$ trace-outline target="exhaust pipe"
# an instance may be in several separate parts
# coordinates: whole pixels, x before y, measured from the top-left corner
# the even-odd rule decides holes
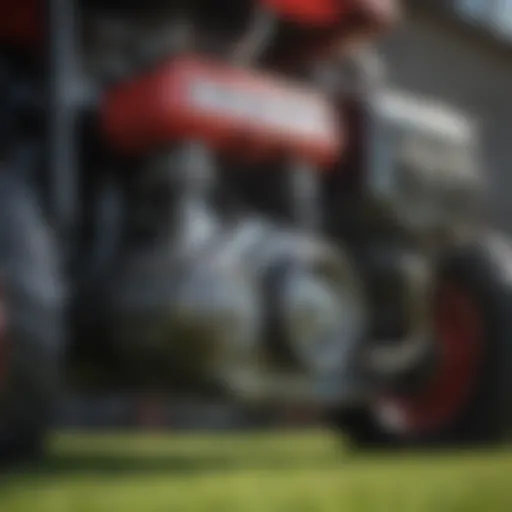
[[[401,339],[393,340],[380,340],[377,346],[374,342],[365,353],[363,363],[365,368],[369,370],[372,375],[388,380],[396,380],[413,369],[421,366],[423,361],[427,359],[431,352],[433,334],[431,330],[429,308],[429,300],[431,276],[427,267],[420,259],[413,257],[402,257],[400,261],[403,278],[405,282],[406,294],[405,302],[408,306],[408,323],[409,327],[407,335]]]

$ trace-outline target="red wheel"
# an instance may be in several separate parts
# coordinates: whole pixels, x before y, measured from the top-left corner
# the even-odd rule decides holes
[[[436,292],[432,305],[435,354],[430,374],[420,388],[398,395],[377,397],[375,401],[354,411],[335,410],[332,416],[338,428],[342,429],[357,445],[377,448],[415,445],[476,445],[493,443],[508,439],[512,424],[512,251],[506,243],[495,243],[494,239],[488,239],[472,246],[458,249],[441,262],[438,270]]]
[[[451,423],[469,403],[478,375],[479,364],[483,355],[484,334],[481,315],[478,305],[469,292],[454,284],[444,282],[437,293],[434,309],[434,328],[437,358],[435,371],[423,390],[418,395],[401,397],[387,396],[379,400],[376,405],[376,413],[385,427],[392,431],[414,436],[427,434]]]

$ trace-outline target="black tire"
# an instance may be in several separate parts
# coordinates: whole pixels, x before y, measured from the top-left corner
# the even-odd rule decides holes
[[[486,445],[502,442],[508,439],[511,432],[512,404],[512,249],[502,238],[490,237],[469,247],[458,248],[441,262],[434,289],[433,302],[439,299],[437,292],[446,285],[460,292],[472,302],[477,313],[479,328],[474,330],[480,348],[472,372],[463,374],[472,376],[467,382],[462,400],[456,401],[442,422],[421,430],[405,429],[399,431],[388,428],[371,407],[349,411],[336,411],[330,418],[338,428],[342,429],[356,445],[369,448],[388,448],[434,446],[456,447]],[[441,362],[433,366],[426,388],[441,370]],[[420,397],[416,394],[406,397],[411,404]],[[424,393],[423,387],[416,393]]]
[[[42,214],[40,202],[26,179],[20,175],[3,169],[0,175],[0,270],[1,274],[0,303],[6,319],[2,335],[3,348],[0,362],[4,371],[0,391],[0,465],[23,459],[31,459],[41,454],[46,430],[50,422],[58,390],[63,328],[63,291],[59,278],[56,248]]]

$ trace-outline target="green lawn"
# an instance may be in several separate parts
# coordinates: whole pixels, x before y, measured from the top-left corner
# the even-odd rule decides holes
[[[199,511],[228,512],[310,512],[319,511],[446,512],[512,512],[512,450],[490,453],[378,455],[372,454],[350,455],[334,437],[321,433],[199,436],[195,435],[140,436],[125,434],[89,435],[69,432],[55,437],[49,462],[43,467],[2,476],[0,484],[0,512],[176,512]]]

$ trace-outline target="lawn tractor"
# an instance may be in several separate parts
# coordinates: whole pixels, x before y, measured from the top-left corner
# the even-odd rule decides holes
[[[18,0],[0,2],[0,116],[2,167],[0,180],[1,355],[0,459],[38,454],[62,389],[71,387],[82,392],[155,390],[190,396],[224,396],[249,409],[279,403],[313,403],[328,423],[346,433],[356,444],[381,447],[496,442],[506,435],[512,383],[512,254],[504,237],[495,234],[484,219],[485,184],[478,161],[478,127],[463,114],[387,87],[382,65],[371,45],[399,20],[399,9],[392,0]]]

